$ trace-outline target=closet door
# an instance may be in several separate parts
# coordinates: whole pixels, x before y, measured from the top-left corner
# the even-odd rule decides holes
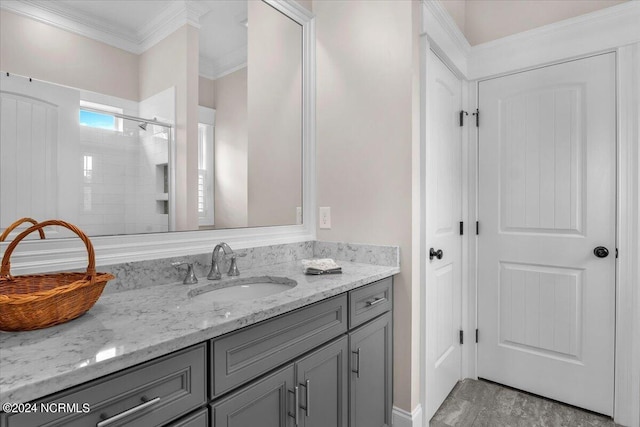
[[[430,50],[427,57],[428,137],[426,143],[426,159],[427,163],[425,188],[426,194],[426,209],[425,240],[428,251],[433,250],[431,256],[427,252],[425,289],[426,315],[426,375],[428,383],[426,393],[425,419],[430,419],[461,377],[461,365],[462,351],[459,335],[462,325],[462,236],[459,231],[462,218],[462,128],[460,124],[460,112],[462,108],[462,81]],[[469,116],[463,116],[463,122],[466,127],[475,120]],[[470,226],[466,224],[464,233],[471,233]]]
[[[608,415],[613,414],[616,243],[616,125],[615,54],[610,53],[538,69],[478,83],[481,119],[479,131],[479,161],[478,320],[479,329],[478,376]]]

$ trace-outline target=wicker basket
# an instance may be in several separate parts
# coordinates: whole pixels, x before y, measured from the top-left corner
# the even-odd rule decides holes
[[[34,219],[26,217],[25,217],[16,221],[7,228],[0,236],[0,242],[3,242],[13,230],[23,223],[28,222],[33,223],[31,224],[35,225],[38,223]],[[43,230],[39,228],[39,234],[41,239],[45,239],[45,235]]]
[[[19,234],[8,246],[3,256],[0,271],[0,330],[9,331],[24,331],[44,328],[63,323],[78,317],[88,311],[99,298],[108,280],[114,279],[113,275],[106,273],[95,273],[95,253],[89,238],[78,228],[71,224],[57,220],[48,220],[34,225]],[[10,256],[20,241],[34,231],[40,231],[47,226],[63,226],[74,232],[85,244],[88,254],[88,264],[86,273],[59,273],[10,276]],[[30,219],[24,219],[19,221],[36,222]]]

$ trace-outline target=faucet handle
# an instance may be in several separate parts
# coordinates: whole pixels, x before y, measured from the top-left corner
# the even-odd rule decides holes
[[[188,268],[187,273],[183,281],[183,284],[193,284],[198,283],[197,277],[195,275],[193,267],[193,263],[179,262],[175,262],[171,263],[171,265],[176,268],[181,267],[179,266],[186,265]]]
[[[240,274],[239,270],[237,266],[237,254],[236,256],[235,254],[231,256],[231,260],[230,265],[228,272],[228,276],[237,276]]]
[[[220,273],[217,260],[213,259],[212,258],[212,263],[211,268],[207,276],[208,281],[209,280],[217,280],[221,279],[221,273]]]

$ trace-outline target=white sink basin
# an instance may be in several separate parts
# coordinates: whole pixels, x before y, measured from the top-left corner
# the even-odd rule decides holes
[[[260,298],[286,291],[291,289],[297,285],[296,281],[285,277],[263,276],[252,277],[232,279],[194,289],[189,292],[189,297],[200,299],[206,297],[215,301],[234,301],[254,299]]]

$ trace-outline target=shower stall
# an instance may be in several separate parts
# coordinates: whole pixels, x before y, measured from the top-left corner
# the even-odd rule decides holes
[[[26,216],[41,220],[57,218],[76,224],[90,236],[132,234],[173,231],[173,203],[173,126],[175,110],[175,95],[172,88],[141,101],[133,101],[3,73],[0,82],[0,232],[17,219]],[[65,237],[64,231],[60,230],[47,237]]]

